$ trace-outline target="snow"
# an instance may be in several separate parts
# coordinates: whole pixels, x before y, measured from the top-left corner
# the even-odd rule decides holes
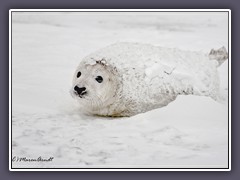
[[[72,77],[77,66],[82,58],[98,49],[119,41],[148,43],[171,48],[178,48],[189,51],[200,51],[207,53],[213,48],[228,47],[228,30],[227,13],[216,12],[212,13],[149,13],[108,13],[27,13],[13,12],[12,39],[12,155],[18,157],[36,158],[40,156],[44,158],[54,157],[52,162],[13,162],[13,168],[28,167],[76,168],[107,167],[145,167],[170,168],[177,167],[198,168],[202,167],[207,168],[227,167],[228,163],[228,105],[227,101],[228,87],[228,65],[226,61],[218,69],[220,77],[223,100],[220,104],[209,97],[191,96],[178,96],[176,100],[165,107],[157,109],[128,118],[110,118],[82,115],[78,109],[78,105],[70,95]]]

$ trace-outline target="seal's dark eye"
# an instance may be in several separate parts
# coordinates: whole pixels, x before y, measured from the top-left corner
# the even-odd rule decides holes
[[[98,83],[102,83],[103,79],[101,76],[97,76],[95,79]]]
[[[77,74],[77,78],[79,78],[81,76],[81,72],[79,71]]]

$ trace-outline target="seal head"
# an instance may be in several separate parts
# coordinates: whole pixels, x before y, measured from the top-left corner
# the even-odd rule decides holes
[[[105,115],[112,114],[111,109],[112,105],[116,100],[117,93],[118,89],[118,81],[115,74],[116,70],[111,66],[107,65],[106,61],[100,60],[102,61],[95,61],[95,63],[90,64],[83,61],[77,68],[74,74],[71,92],[72,97],[78,101],[79,101],[81,108],[85,113],[101,115]]]

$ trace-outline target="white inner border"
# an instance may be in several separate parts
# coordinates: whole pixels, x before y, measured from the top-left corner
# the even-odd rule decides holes
[[[231,62],[231,47],[231,9],[10,9],[9,12],[9,170],[12,171],[231,171]],[[229,154],[229,168],[223,169],[186,169],[188,168],[180,169],[175,169],[171,168],[167,169],[153,169],[149,168],[143,169],[134,168],[128,169],[93,169],[89,168],[79,169],[70,169],[72,168],[64,169],[60,169],[62,168],[57,169],[53,168],[44,169],[30,169],[26,168],[22,169],[15,169],[17,168],[12,169],[12,148],[11,144],[12,138],[11,134],[12,134],[11,130],[12,124],[12,86],[11,82],[12,78],[12,62],[11,64],[12,58],[11,54],[12,52],[11,46],[12,38],[11,40],[12,26],[11,22],[12,16],[12,12],[33,12],[37,11],[46,12],[55,12],[59,11],[70,12],[89,12],[94,11],[98,12],[107,11],[105,12],[111,11],[134,12],[138,11],[144,12],[148,11],[149,12],[172,12],[170,11],[179,12],[188,12],[190,11],[209,12],[219,11],[224,12],[228,12],[229,17],[228,21],[229,25],[228,34],[228,51],[229,55],[228,64],[228,77],[229,87],[228,91],[229,99],[228,108],[229,112],[228,116],[229,126],[229,150],[228,148]]]

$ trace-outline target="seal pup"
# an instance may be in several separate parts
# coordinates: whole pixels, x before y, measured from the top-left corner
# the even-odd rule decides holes
[[[147,44],[133,43],[117,43],[99,50],[82,59],[74,74],[71,91],[72,97],[78,101],[80,105],[80,110],[84,113],[103,116],[131,116],[168,105],[171,102],[175,100],[178,95],[190,95],[208,96],[216,100],[219,93],[219,79],[217,69],[228,57],[228,53],[224,47],[217,50],[212,49],[208,55],[201,52],[184,51],[174,48],[168,48],[155,46]]]

